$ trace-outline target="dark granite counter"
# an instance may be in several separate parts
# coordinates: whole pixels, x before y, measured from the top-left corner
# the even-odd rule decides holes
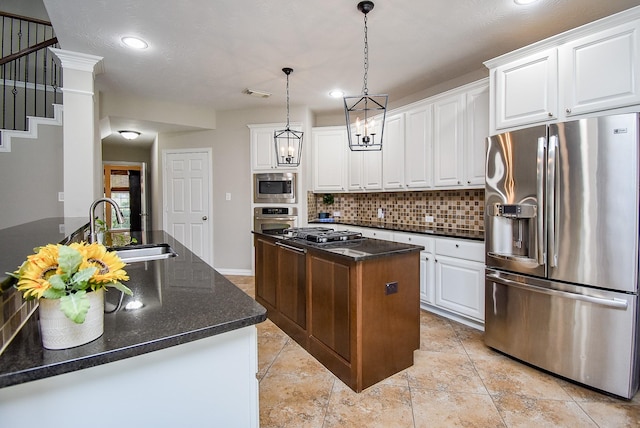
[[[266,320],[267,310],[165,232],[148,232],[138,241],[148,243],[168,243],[179,255],[170,259],[133,263],[125,268],[130,277],[126,284],[133,292],[134,296],[124,296],[121,309],[111,314],[105,314],[104,335],[92,342],[72,349],[52,351],[42,347],[37,320],[37,311],[19,332],[0,357],[0,388],[74,371],[124,359],[208,337],[256,324]],[[32,251],[33,246],[59,241],[54,234],[43,233],[37,243],[32,243],[37,236],[36,231],[53,225],[57,233],[59,220],[47,219],[30,225],[33,232],[28,237],[30,248],[23,254],[13,254],[19,261],[8,266],[3,257],[2,272],[12,270]],[[0,253],[14,252],[11,242],[4,240],[3,231],[0,231]],[[106,294],[107,304],[117,305],[120,295],[116,290],[109,290]],[[127,309],[127,304],[135,300],[141,302],[143,306],[138,309]]]
[[[355,261],[360,261],[389,256],[403,253],[418,252],[425,248],[421,246],[368,238],[364,238],[350,241],[319,244],[302,239],[287,237],[279,235],[271,235],[254,232],[252,233],[269,237],[287,246],[303,249],[310,249],[325,252]]]
[[[479,241],[484,241],[484,232],[470,230],[452,229],[433,228],[382,222],[356,221],[336,221],[332,218],[331,221],[325,221],[318,220],[308,222],[311,224],[321,224],[330,227],[333,225],[339,225],[371,228],[392,231],[420,234],[443,237],[465,239]]]

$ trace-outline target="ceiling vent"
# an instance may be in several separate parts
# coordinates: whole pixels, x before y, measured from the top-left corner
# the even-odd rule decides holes
[[[271,93],[264,91],[247,88],[244,92],[244,93],[260,98],[267,98],[271,96]]]

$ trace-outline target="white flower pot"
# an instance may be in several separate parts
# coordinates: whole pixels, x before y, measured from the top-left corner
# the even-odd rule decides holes
[[[40,331],[44,348],[54,350],[70,348],[82,345],[92,341],[96,339],[102,335],[104,330],[104,290],[101,289],[94,292],[87,293],[90,304],[90,308],[86,316],[84,323],[80,324],[75,323],[66,317],[60,309],[60,299],[39,299],[39,317]]]

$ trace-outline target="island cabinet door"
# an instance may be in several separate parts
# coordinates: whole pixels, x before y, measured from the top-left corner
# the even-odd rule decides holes
[[[278,268],[277,295],[278,309],[280,313],[281,328],[298,342],[305,346],[306,336],[306,301],[307,297],[306,288],[306,259],[305,250],[292,247],[278,247]]]
[[[350,266],[345,264],[312,255],[310,259],[310,324],[309,328],[310,346],[310,352],[347,384],[351,384],[351,370],[350,366],[351,356],[351,317],[350,306],[351,302],[350,289]]]
[[[278,248],[273,241],[262,239],[256,236],[254,241],[255,247],[255,272],[256,300],[264,306],[268,310],[270,317],[276,309],[277,305],[276,295],[277,275],[277,266]]]

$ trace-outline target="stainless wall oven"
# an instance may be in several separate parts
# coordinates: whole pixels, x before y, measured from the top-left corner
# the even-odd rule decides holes
[[[297,207],[256,207],[254,210],[254,231],[269,234],[283,234],[283,231],[290,228],[297,227],[298,221]]]
[[[289,203],[294,204],[297,200],[297,174],[290,172],[281,172],[279,173],[262,173],[254,174],[254,203]]]

